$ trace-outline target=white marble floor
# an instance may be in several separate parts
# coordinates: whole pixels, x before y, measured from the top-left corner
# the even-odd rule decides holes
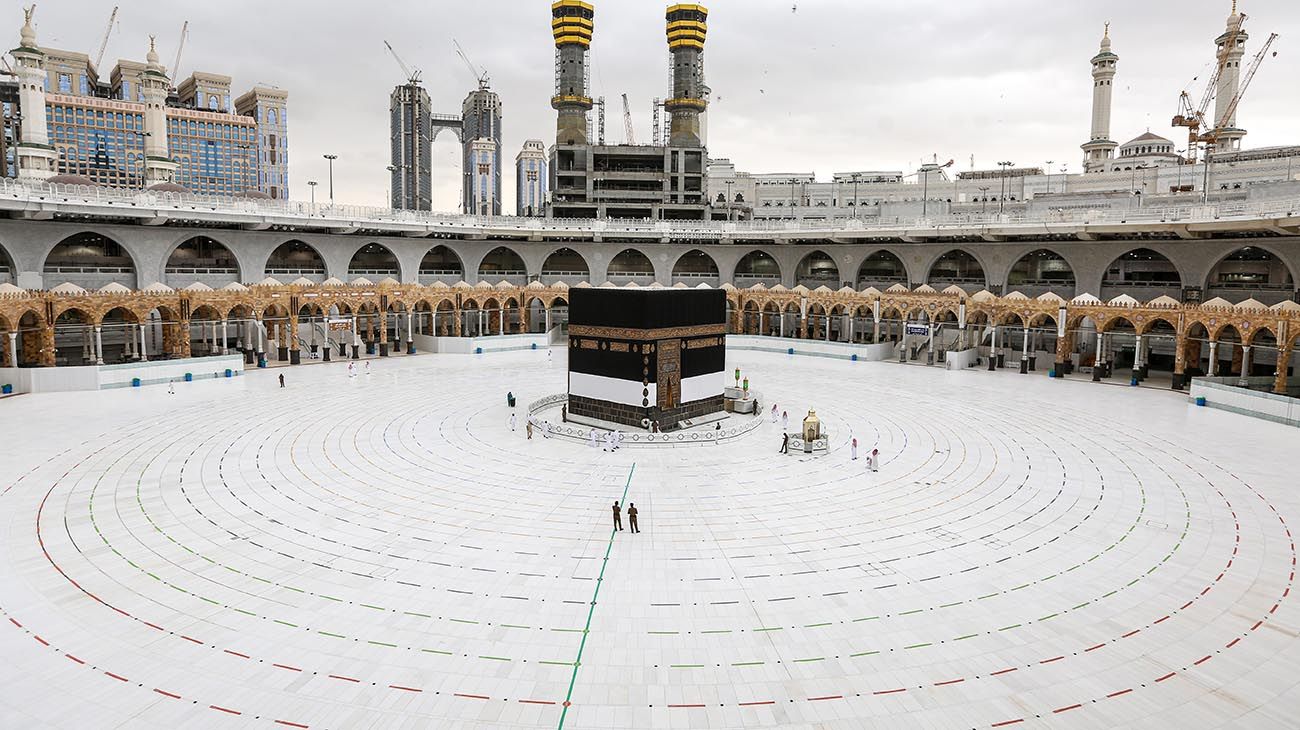
[[[778,425],[719,446],[625,449],[613,454],[508,430],[507,389],[526,402],[564,389],[563,351],[549,367],[543,353],[397,358],[372,364],[373,374],[349,379],[342,364],[289,370],[283,391],[267,373],[182,387],[14,398],[0,403],[4,448],[0,457],[0,728],[1001,728],[1300,727],[1300,613],[1293,591],[1300,512],[1300,431],[1186,404],[1177,394],[999,373],[733,353],[754,387],[796,419],[814,406],[834,433],[828,456],[778,455]],[[636,503],[643,533],[610,532],[613,500]],[[849,434],[884,457],[878,474],[848,459]]]

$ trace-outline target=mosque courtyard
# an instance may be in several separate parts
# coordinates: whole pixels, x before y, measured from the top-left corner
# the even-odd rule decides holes
[[[1294,590],[1300,509],[1300,430],[1195,406],[1174,392],[1019,375],[730,351],[726,369],[742,368],[767,411],[774,402],[795,424],[813,407],[831,434],[829,454],[778,454],[781,426],[767,420],[720,443],[632,444],[610,454],[579,439],[524,437],[528,403],[566,390],[563,347],[553,352],[388,357],[350,379],[344,362],[292,368],[282,390],[273,371],[254,371],[241,378],[111,391],[26,396],[0,401],[6,446],[0,454],[0,727],[9,728],[1030,728],[1300,728],[1300,615]],[[611,532],[613,501],[636,503],[642,533]],[[877,473],[850,459],[849,438],[882,456]],[[519,397],[517,430],[510,430],[506,391]]]

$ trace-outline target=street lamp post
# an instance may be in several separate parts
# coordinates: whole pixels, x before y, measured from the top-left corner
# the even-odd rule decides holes
[[[1051,194],[1052,190],[1051,188],[1052,184],[1051,177],[1051,165],[1055,162],[1052,160],[1047,160],[1044,168],[1046,173],[1047,181],[1047,194]]]
[[[978,188],[981,192],[982,208],[980,213],[985,213],[987,209],[987,193],[990,188],[987,186],[982,186]]]
[[[1003,212],[1005,203],[1007,183],[1007,171],[1016,163],[1009,161],[1001,161],[997,163],[999,167],[1003,168],[1001,176],[1002,183],[1001,194],[999,202],[999,213]]]
[[[390,175],[388,189],[388,205],[392,208],[398,207],[393,204],[393,198],[392,175],[398,168],[394,166],[390,165],[386,168]]]
[[[318,181],[310,180],[306,182],[309,186],[311,193],[311,205],[314,212],[315,204],[315,189],[318,183]]]
[[[928,184],[929,172],[923,164],[922,168],[923,182],[923,213],[922,218],[925,219],[928,213]]]
[[[339,156],[332,154],[324,154],[323,157],[329,162],[329,200],[332,205],[334,201],[333,172],[333,163],[337,158]]]
[[[1068,165],[1063,165],[1060,169],[1062,176],[1062,187],[1061,194],[1065,195],[1067,191],[1068,180],[1067,175]]]

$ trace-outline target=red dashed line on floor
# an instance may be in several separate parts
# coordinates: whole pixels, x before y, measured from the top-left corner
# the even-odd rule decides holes
[[[334,679],[356,683],[360,683],[360,680],[353,678],[337,675],[331,674],[327,676]]]
[[[1199,665],[1211,659],[1211,655],[1207,655],[1197,660],[1192,664]]]
[[[1068,706],[1064,707],[1053,710],[1054,714],[1068,711],[1080,708],[1083,704],[1075,704]]]
[[[897,688],[899,689],[894,689],[882,691],[877,691],[873,692],[873,695],[885,695],[904,692],[906,691],[906,688]]]
[[[33,634],[33,638],[40,643],[45,646],[49,646],[48,642],[38,635]]]
[[[1063,655],[1040,661],[1039,664],[1045,664],[1055,662],[1065,658]]]
[[[556,702],[552,701],[547,701],[527,699],[521,699],[517,702],[526,704],[547,705],[556,705]]]
[[[843,695],[835,695],[833,696],[829,696],[815,697],[809,698],[809,701],[819,701],[830,700],[843,699]]]
[[[1153,622],[1153,626],[1161,623],[1170,618],[1170,615],[1166,615],[1161,618]]]
[[[186,640],[199,645],[204,645],[204,642],[185,635],[180,635],[182,639]]]
[[[991,727],[995,728],[1008,726],[1024,722],[1023,718],[1018,718],[1011,720],[995,723]]]
[[[671,708],[703,708],[706,706],[703,704],[669,704],[668,707]]]
[[[1085,649],[1084,652],[1089,652],[1104,647],[1105,645],[1103,642],[1102,644],[1098,644],[1091,647]]]
[[[990,676],[996,676],[1016,671],[1019,669],[1016,667],[1012,667],[1010,668],[1001,670],[991,673]]]
[[[1126,688],[1126,689],[1114,692],[1105,696],[1108,698],[1112,698],[1120,696],[1129,693],[1133,692],[1133,688]]]
[[[484,700],[489,700],[490,698],[486,696],[471,694],[454,693],[454,696],[458,697],[475,699]]]
[[[1170,672],[1163,676],[1156,679],[1155,682],[1161,682],[1166,680],[1174,676],[1175,676],[1176,672]]]
[[[1237,644],[1242,638],[1238,637],[1232,640],[1232,641],[1225,645],[1225,648],[1231,648]]]
[[[274,723],[287,726],[291,727],[307,729],[309,726],[307,725],[289,721],[281,720],[275,720]]]
[[[79,664],[85,665],[84,661],[70,654],[65,654],[64,656],[73,661]]]
[[[273,663],[272,666],[278,668],[290,671],[299,672],[303,669],[287,665],[277,663]]]
[[[966,678],[960,678],[956,679],[950,680],[935,683],[934,686],[942,686],[954,684],[964,682]]]
[[[418,693],[423,691],[422,689],[403,686],[395,685],[389,685],[389,688],[405,691]]]
[[[739,706],[749,706],[772,705],[776,702],[772,700],[766,700],[764,701],[759,701],[745,702],[739,703]]]
[[[229,714],[235,715],[239,715],[243,714],[239,711],[215,705],[209,705],[209,708],[218,711]]]
[[[152,689],[156,693],[175,699],[181,699],[181,696],[167,691],[156,688]]]
[[[244,654],[228,649],[223,649],[224,653],[225,653],[240,657],[241,658],[248,659],[252,658],[248,655]]]
[[[105,671],[104,674],[110,677],[125,683],[130,681],[126,678],[109,671]]]
[[[1140,632],[1140,629],[1136,629],[1134,630],[1122,635],[1121,638],[1128,638]]]

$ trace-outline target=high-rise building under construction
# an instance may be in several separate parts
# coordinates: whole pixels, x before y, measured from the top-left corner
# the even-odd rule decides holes
[[[588,56],[594,33],[594,6],[581,0],[559,0],[552,5],[552,30],[556,46],[553,106],[557,113],[557,133],[549,170],[551,193],[550,216],[564,218],[707,219],[709,215],[705,170],[706,151],[701,137],[700,114],[707,108],[707,88],[704,81],[703,51],[707,29],[707,8],[697,4],[678,4],[666,9],[666,27],[672,67],[672,88],[664,107],[671,116],[671,131],[665,143],[606,145],[590,138],[588,116],[594,105],[590,92]]]

